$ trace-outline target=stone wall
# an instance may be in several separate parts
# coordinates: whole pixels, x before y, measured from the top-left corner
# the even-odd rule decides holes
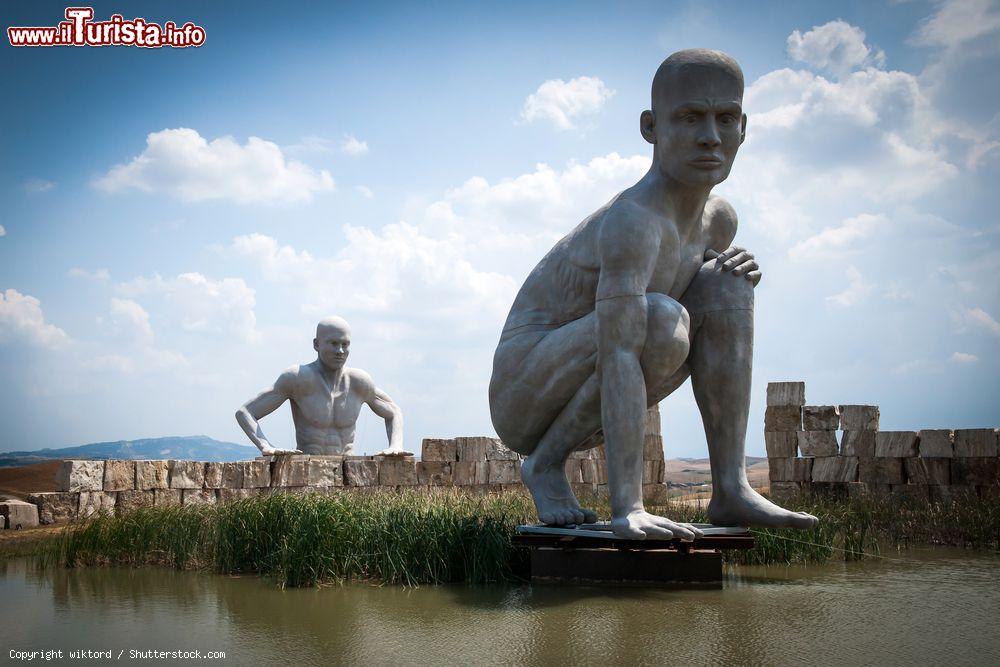
[[[522,457],[491,437],[460,437],[450,439],[424,438],[419,462],[414,457],[281,455],[236,462],[204,462],[180,460],[64,460],[57,476],[57,491],[31,494],[28,501],[37,506],[38,522],[48,524],[91,515],[100,510],[115,514],[143,506],[205,504],[231,501],[258,495],[280,493],[298,494],[397,489],[459,488],[472,492],[488,492],[523,487],[520,476]],[[643,479],[644,496],[651,502],[665,497],[663,446],[658,408],[647,411]],[[567,474],[578,496],[606,491],[607,476],[603,445],[573,454],[567,462]]]
[[[902,494],[923,498],[944,498],[958,493],[973,494],[995,493],[1000,483],[1000,430],[993,428],[971,429],[930,429],[918,431],[880,431],[879,426],[879,407],[872,405],[806,405],[804,382],[768,383],[764,435],[768,458],[771,493],[777,496],[787,496],[803,490],[846,492],[868,491]]]

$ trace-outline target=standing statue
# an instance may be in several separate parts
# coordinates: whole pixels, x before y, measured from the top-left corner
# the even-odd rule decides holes
[[[640,114],[640,134],[654,147],[650,171],[563,237],[531,272],[514,301],[496,349],[489,396],[493,425],[506,446],[526,456],[521,475],[533,498],[541,521],[555,526],[596,521],[596,514],[579,506],[563,469],[572,451],[596,446],[603,430],[614,534],[624,538],[694,538],[702,535],[696,528],[645,512],[642,499],[644,413],[690,378],[707,437],[714,488],[707,515],[714,524],[809,528],[818,522],[809,514],[788,511],[768,501],[750,487],[745,474],[745,441],[751,386],[754,290],[762,275],[752,253],[732,245],[737,229],[737,216],[729,203],[711,194],[712,188],[726,179],[745,134],[747,118],[742,110],[743,74],[735,59],[721,52],[698,49],[675,52],[660,65],[652,81],[652,108]]]
[[[318,455],[352,454],[356,425],[362,405],[366,404],[385,421],[389,447],[379,455],[403,455],[402,412],[389,396],[376,387],[370,375],[361,369],[345,367],[351,340],[351,331],[347,322],[340,317],[328,317],[318,323],[313,346],[317,353],[317,359],[310,363],[293,367],[282,373],[273,385],[245,404],[236,413],[236,420],[249,438],[265,455],[295,453]],[[297,450],[275,449],[261,430],[258,420],[278,409],[286,400],[290,400],[296,435]]]

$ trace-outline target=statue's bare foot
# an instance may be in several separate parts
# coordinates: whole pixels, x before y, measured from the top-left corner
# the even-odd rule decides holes
[[[521,468],[522,479],[532,495],[540,521],[545,524],[557,526],[597,522],[597,516],[595,512],[580,507],[567,479],[564,466],[539,466],[533,455],[525,459]]]
[[[702,532],[689,524],[678,523],[642,510],[638,510],[629,513],[623,517],[613,518],[611,523],[614,534],[619,537],[630,539],[644,539],[649,538],[668,539],[677,538],[690,541],[703,536]]]
[[[742,483],[735,490],[727,492],[714,491],[708,509],[708,517],[713,524],[725,526],[758,526],[763,527],[809,529],[817,525],[818,520],[815,516],[802,512],[795,512],[784,509],[768,500],[756,492],[748,484]]]

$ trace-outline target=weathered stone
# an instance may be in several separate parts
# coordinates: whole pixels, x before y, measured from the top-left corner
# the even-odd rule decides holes
[[[668,498],[668,490],[665,484],[659,483],[643,484],[642,489],[644,503],[654,504],[667,502]]]
[[[222,479],[221,488],[236,489],[243,488],[243,475],[244,469],[243,462],[238,461],[234,462],[226,462],[222,464]]]
[[[841,442],[841,454],[845,456],[855,456],[865,458],[875,457],[876,431],[860,430],[844,430]]]
[[[858,481],[858,458],[847,456],[833,456],[829,457],[818,457],[813,459],[811,478],[813,482],[828,483],[849,483]]]
[[[56,490],[63,492],[80,492],[101,491],[104,487],[104,461],[76,460],[67,460],[62,462],[56,476]]]
[[[811,473],[813,465],[813,458],[806,457],[788,458],[788,481],[809,482],[811,478]]]
[[[840,417],[835,406],[804,406],[802,409],[802,424],[803,430],[809,431],[832,430],[838,430],[840,423]]]
[[[223,466],[223,462],[207,462],[205,465],[205,469],[204,488],[217,489],[222,486]]]
[[[839,405],[840,419],[840,428],[845,431],[877,431],[879,428],[879,407],[872,405]]]
[[[956,457],[951,460],[951,483],[960,485],[977,486],[987,486],[1000,483],[1000,459],[993,457]]]
[[[218,490],[218,503],[225,503],[233,502],[253,497],[259,494],[259,489],[237,488],[231,488],[223,487]]]
[[[771,482],[769,489],[769,494],[772,498],[779,499],[788,499],[793,498],[800,494],[801,490],[801,486],[800,482],[782,481]]]
[[[521,481],[520,472],[520,461],[516,460],[497,460],[488,462],[488,479],[490,484],[512,484]]]
[[[884,431],[876,433],[876,440],[875,457],[905,458],[917,456],[917,433],[910,431]]]
[[[410,457],[403,458],[397,457],[387,457],[379,461],[379,484],[382,486],[412,486],[417,484],[417,478],[414,460]]]
[[[108,491],[117,491],[134,490],[136,482],[136,468],[134,460],[107,460],[105,464],[104,485],[103,490]]]
[[[767,432],[777,432],[802,431],[801,407],[795,406],[771,406],[766,408],[765,413],[765,423],[764,430]]]
[[[581,450],[577,449],[570,453],[569,458],[580,460],[588,460],[593,458],[594,454],[592,449]]]
[[[474,462],[485,461],[487,453],[492,445],[492,438],[486,437],[459,437],[455,439],[456,443],[458,460],[465,462]]]
[[[217,501],[217,493],[215,489],[182,489],[182,505],[196,505],[215,504]]]
[[[486,459],[489,461],[516,461],[520,460],[520,456],[515,452],[507,447],[498,439],[490,439],[490,443],[487,448]]]
[[[904,466],[907,482],[911,484],[936,485],[947,485],[951,484],[950,467],[950,458],[922,458],[904,458]]]
[[[488,483],[488,466],[486,461],[459,461],[452,464],[453,478],[454,485],[461,486],[482,485]]]
[[[137,490],[143,490],[164,489],[169,488],[169,468],[167,460],[140,460],[135,462],[135,473],[136,477],[135,486]]]
[[[607,485],[607,465],[605,459],[594,459],[596,479],[596,483],[600,485]]]
[[[457,447],[457,442],[453,439],[447,439],[425,438],[422,442],[421,455],[421,459],[426,462],[433,461],[439,461],[450,462],[458,460]]]
[[[799,454],[803,457],[828,456],[838,456],[839,450],[835,431],[825,430],[819,431],[801,431],[797,433]]]
[[[362,487],[377,486],[379,478],[379,462],[374,460],[345,460],[343,464],[345,485],[355,487]]]
[[[270,464],[265,461],[258,461],[246,461],[240,462],[242,470],[242,484],[243,488],[268,488],[271,482],[270,469]]]
[[[0,515],[6,518],[7,529],[18,529],[35,527],[39,525],[39,507],[34,503],[11,499],[9,500],[0,501]]]
[[[772,482],[777,482],[790,481],[790,467],[788,463],[790,457],[768,457],[769,479]]]
[[[954,457],[994,457],[998,456],[997,433],[992,429],[955,429],[954,434]]]
[[[797,446],[798,440],[796,432],[765,432],[764,435],[767,458],[790,458],[797,456]]]
[[[170,488],[177,489],[201,489],[204,484],[204,462],[181,460],[171,460],[168,462],[169,470],[169,482]]]
[[[78,507],[78,515],[85,518],[102,511],[107,514],[114,514],[117,502],[117,492],[93,491],[88,492],[80,492]]]
[[[178,489],[154,489],[154,506],[174,506],[182,504],[182,490]]]
[[[314,487],[340,487],[344,485],[343,476],[342,460],[338,457],[313,457],[306,462],[306,470],[308,485]]]
[[[271,487],[299,487],[308,485],[308,474],[307,469],[308,457],[296,455],[276,456],[271,468]]]
[[[581,463],[579,459],[573,459],[571,458],[566,461],[565,468],[566,476],[570,483],[583,483]],[[645,471],[644,473],[644,480],[645,478]]]
[[[42,492],[28,495],[28,502],[35,504],[38,510],[38,522],[42,525],[47,525],[68,520],[74,518],[77,514],[79,506],[79,492]]]
[[[663,440],[661,436],[653,434],[647,434],[644,439],[644,446],[643,459],[649,461],[663,461],[664,457]]]
[[[935,458],[950,458],[954,456],[952,440],[953,436],[952,431],[948,429],[925,429],[918,432],[918,451],[920,457]]]
[[[133,490],[119,491],[116,495],[116,501],[115,506],[116,514],[122,514],[140,508],[154,505],[155,499],[155,490]]]
[[[643,484],[660,484],[663,480],[663,471],[664,463],[661,461],[650,461],[648,460],[643,462]]]
[[[860,458],[859,463],[859,480],[870,487],[874,487],[878,485],[901,484],[905,482],[903,470],[903,460],[899,458]]]
[[[453,482],[452,477],[452,463],[449,461],[443,461],[435,460],[433,461],[423,461],[417,462],[416,466],[417,480],[419,485],[438,486],[451,486]]]
[[[767,393],[766,406],[771,407],[793,406],[800,407],[805,405],[805,382],[772,382],[767,384]]]
[[[660,413],[658,405],[655,405],[648,408],[645,414],[644,423],[644,432],[648,435],[661,435],[661,422]]]
[[[598,461],[591,459],[581,461],[581,474],[584,484],[598,484],[597,467]]]

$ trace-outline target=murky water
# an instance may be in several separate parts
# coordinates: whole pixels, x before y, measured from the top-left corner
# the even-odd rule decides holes
[[[321,589],[279,590],[266,580],[147,569],[36,570],[30,560],[0,561],[0,661],[8,662],[10,650],[89,649],[124,653],[122,663],[133,649],[224,651],[230,664],[567,664],[837,664],[1000,664],[1000,555],[940,549],[904,552],[899,559],[805,567],[743,568],[731,575],[721,590],[650,590],[597,588],[428,586],[415,589],[353,585]]]

